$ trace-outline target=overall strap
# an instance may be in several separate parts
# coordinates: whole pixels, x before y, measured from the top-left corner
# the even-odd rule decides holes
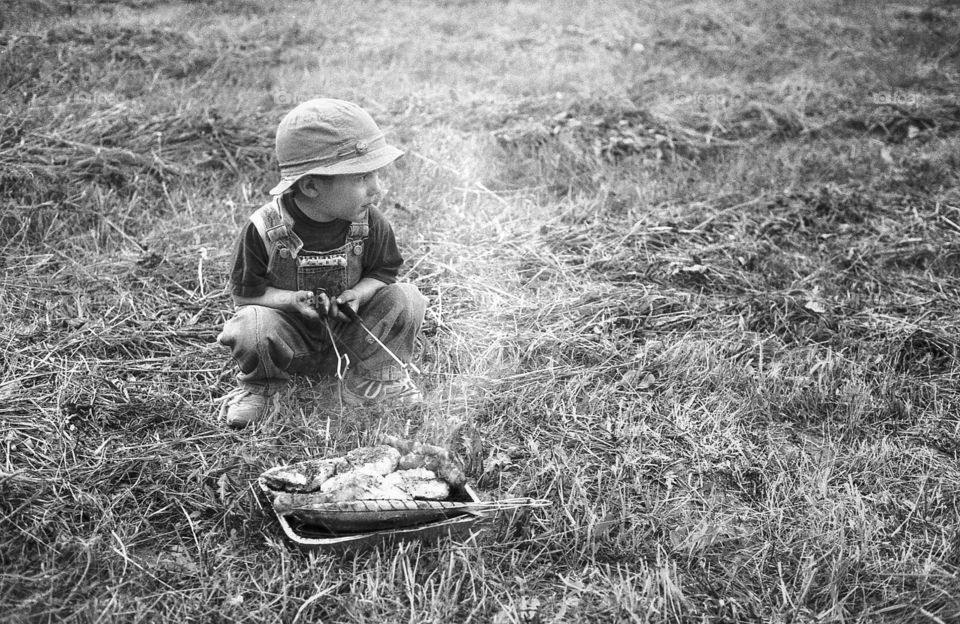
[[[281,256],[288,258],[295,258],[303,246],[303,242],[293,231],[293,218],[284,208],[280,197],[276,197],[253,213],[250,218],[264,242],[268,258],[272,261],[274,250],[279,249]]]
[[[357,220],[351,223],[347,236],[347,242],[351,242],[354,240],[367,238],[369,234],[369,210],[364,210]]]
[[[362,256],[365,240],[369,235],[370,226],[369,225],[369,210],[364,210],[362,214],[358,217],[356,221],[351,222],[346,236],[345,243],[348,254],[352,254],[356,256]]]

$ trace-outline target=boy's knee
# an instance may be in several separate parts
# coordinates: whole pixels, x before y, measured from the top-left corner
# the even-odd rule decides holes
[[[235,348],[242,343],[256,337],[260,313],[259,306],[248,305],[237,308],[234,314],[225,324],[217,339],[220,344],[228,347]]]
[[[284,314],[272,308],[254,305],[239,307],[231,319],[227,321],[218,339],[220,343],[230,348],[233,356],[242,371],[248,372],[257,368],[265,358],[283,369],[292,359],[295,346],[290,336],[290,322]]]
[[[418,288],[414,284],[406,283],[398,283],[393,285],[397,287],[401,293],[401,297],[406,303],[406,308],[415,316],[419,318],[423,317],[427,306],[427,299],[420,292]]]
[[[414,284],[406,283],[395,283],[386,286],[378,291],[382,298],[384,307],[392,309],[396,317],[397,322],[405,324],[410,323],[419,324],[424,317],[428,301]]]
[[[275,342],[282,333],[282,327],[287,321],[283,314],[272,308],[255,305],[246,305],[238,308],[233,316],[226,323],[217,340],[222,344],[234,350],[256,350],[259,344],[265,342]]]

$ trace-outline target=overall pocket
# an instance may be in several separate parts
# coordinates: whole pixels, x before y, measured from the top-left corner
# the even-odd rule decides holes
[[[338,251],[324,254],[302,253],[298,256],[297,282],[298,280],[298,290],[323,291],[330,297],[335,297],[348,287],[347,282],[347,257]]]

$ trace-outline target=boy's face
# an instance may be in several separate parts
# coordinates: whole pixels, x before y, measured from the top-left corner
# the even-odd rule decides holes
[[[340,175],[327,177],[308,177],[298,184],[299,191],[297,204],[306,216],[317,221],[330,221],[336,219],[354,221],[365,210],[379,203],[382,195],[378,171],[368,173]]]

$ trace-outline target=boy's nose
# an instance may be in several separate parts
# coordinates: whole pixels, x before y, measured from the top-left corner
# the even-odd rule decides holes
[[[380,194],[382,189],[380,184],[379,177],[375,172],[367,178],[367,190],[368,196],[375,196]]]

